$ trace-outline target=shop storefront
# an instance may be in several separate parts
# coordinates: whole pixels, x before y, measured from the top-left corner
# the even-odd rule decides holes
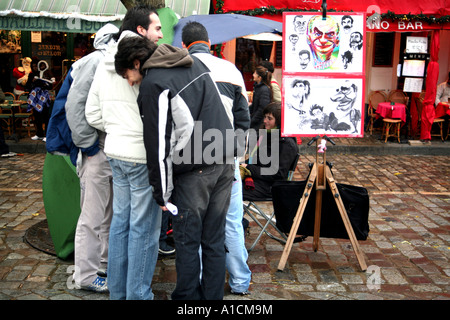
[[[20,58],[27,57],[45,62],[49,65],[48,74],[55,78],[55,91],[57,91],[65,73],[73,62],[92,51],[95,33],[103,26],[109,22],[119,26],[127,10],[120,0],[99,1],[81,0],[76,2],[47,0],[25,1],[0,1],[0,84],[4,91],[12,92],[16,81],[12,74],[13,69],[20,65]],[[210,0],[199,0],[195,1],[183,0],[165,0],[166,9],[170,9],[171,13],[176,18],[171,17],[171,23],[163,23],[164,37],[170,44],[173,25],[177,18],[193,14],[209,14]]]
[[[450,66],[450,49],[447,45],[450,41],[450,8],[445,0],[423,3],[407,1],[396,1],[383,6],[381,1],[361,1],[357,3],[349,0],[344,1],[328,0],[327,7],[329,12],[365,12],[368,17],[378,13],[378,18],[374,23],[367,26],[366,33],[367,39],[366,43],[368,56],[367,60],[366,72],[371,78],[372,67],[378,68],[376,64],[372,66],[373,54],[380,56],[381,52],[373,52],[379,48],[375,47],[375,35],[381,33],[391,33],[392,45],[387,55],[391,55],[392,59],[391,65],[382,67],[383,78],[389,73],[388,87],[378,88],[379,70],[374,71],[374,81],[367,81],[375,87],[367,87],[368,90],[383,89],[395,89],[402,84],[402,79],[398,82],[397,75],[397,65],[402,58],[401,49],[406,43],[406,37],[418,33],[430,38],[433,30],[439,30],[441,42],[439,54],[440,75],[438,81],[444,81]],[[312,1],[308,0],[295,1],[291,0],[261,1],[213,0],[215,13],[234,13],[251,15],[283,22],[283,12],[320,12],[323,0]],[[281,45],[274,43],[275,46],[271,58],[276,66],[280,68],[279,51]],[[382,48],[386,55],[386,48]],[[386,85],[385,78],[382,85]]]
[[[58,89],[66,71],[73,61],[93,51],[93,37],[96,31],[108,22],[118,24],[126,11],[124,6],[114,12],[108,10],[110,15],[105,17],[81,15],[76,12],[76,8],[68,9],[74,13],[31,12],[8,8],[0,8],[0,45],[1,85],[4,91],[12,92],[16,81],[12,72],[14,68],[20,66],[20,58],[29,57],[36,61],[45,61],[48,66],[46,77],[55,77],[55,89]],[[4,2],[3,6],[8,4]]]

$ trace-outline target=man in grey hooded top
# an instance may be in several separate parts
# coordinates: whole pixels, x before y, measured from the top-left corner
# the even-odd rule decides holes
[[[105,277],[106,267],[108,259],[108,248],[109,228],[112,216],[112,174],[111,169],[103,150],[105,134],[88,125],[85,116],[85,106],[90,88],[98,65],[103,59],[107,48],[116,42],[119,29],[111,24],[107,24],[98,31],[93,45],[97,50],[77,61],[73,64],[71,75],[73,79],[65,104],[66,118],[71,131],[73,143],[79,148],[77,163],[77,173],[80,179],[80,202],[81,212],[79,217],[75,235],[75,268],[74,277],[75,287],[100,292],[108,292]],[[103,273],[101,277],[97,275],[98,270]]]

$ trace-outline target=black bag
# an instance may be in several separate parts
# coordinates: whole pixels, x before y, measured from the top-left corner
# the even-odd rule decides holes
[[[303,181],[278,181],[273,184],[272,189],[273,203],[276,220],[276,225],[283,233],[289,233],[300,203],[300,199],[303,195],[308,180]],[[369,196],[367,190],[362,187],[336,183],[338,189],[357,240],[366,240],[369,232],[369,226],[368,222],[369,212]],[[345,239],[349,238],[333,195],[327,182],[326,189],[322,195],[321,225],[319,237]],[[316,194],[315,185],[310,188],[310,194],[297,234],[298,235],[314,236],[315,207],[315,198]]]

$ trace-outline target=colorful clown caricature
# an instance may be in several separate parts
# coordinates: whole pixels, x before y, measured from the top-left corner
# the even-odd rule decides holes
[[[337,59],[339,55],[340,31],[339,25],[333,17],[327,15],[324,21],[321,15],[317,15],[312,17],[309,21],[307,30],[306,39],[312,53],[315,70],[323,70],[331,67]]]

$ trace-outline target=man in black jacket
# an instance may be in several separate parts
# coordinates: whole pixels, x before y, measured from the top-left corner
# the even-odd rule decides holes
[[[213,56],[210,52],[210,43],[208,33],[206,29],[201,23],[191,21],[187,23],[182,30],[182,45],[188,49],[190,54],[200,59],[211,71],[221,94],[222,100],[224,104],[233,115],[233,119],[234,129],[243,134],[248,131],[250,124],[250,117],[244,81],[241,72],[229,61]],[[237,154],[235,166],[235,178],[233,182],[229,208],[227,213],[225,229],[226,263],[226,268],[228,272],[228,281],[232,294],[243,295],[249,294],[249,287],[251,279],[251,272],[247,264],[248,254],[245,244],[244,230],[242,225],[243,213],[243,201],[242,186],[239,169],[239,161],[238,157],[244,157],[244,150],[243,146]],[[246,139],[241,135],[237,141],[243,143]]]

